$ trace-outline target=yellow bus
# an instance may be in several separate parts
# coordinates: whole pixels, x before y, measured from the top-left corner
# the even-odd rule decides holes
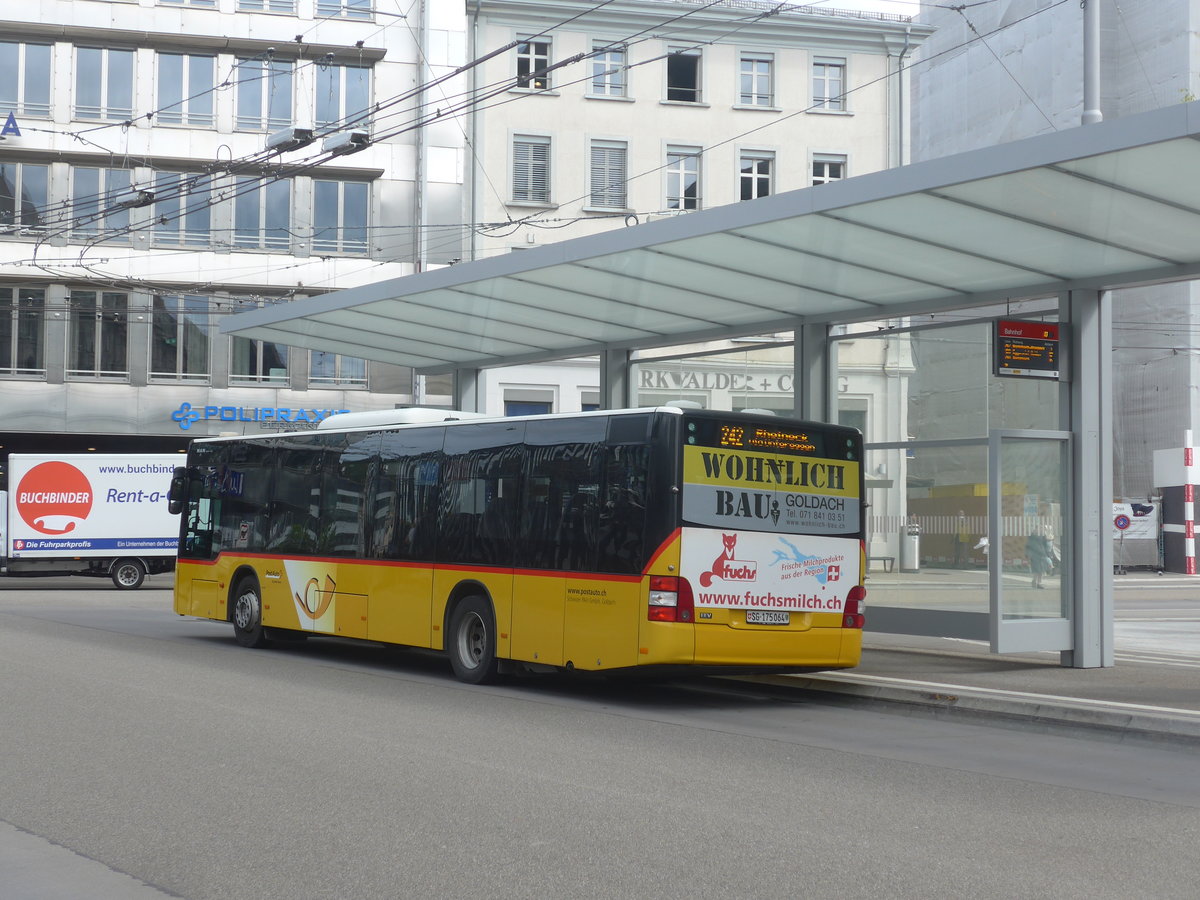
[[[230,622],[237,642],[249,647],[316,634],[444,650],[458,678],[474,684],[519,670],[806,671],[856,666],[860,658],[864,599],[862,436],[856,429],[749,414],[660,408],[339,428],[333,416],[319,430],[264,436],[197,440],[172,480],[171,507],[182,515],[174,599],[175,613]]]

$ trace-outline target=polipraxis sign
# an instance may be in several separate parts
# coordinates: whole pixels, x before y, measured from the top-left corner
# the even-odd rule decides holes
[[[316,427],[319,422],[332,415],[350,411],[346,409],[226,406],[193,406],[188,402],[183,402],[171,415],[172,420],[177,423],[180,429],[186,431],[199,422],[212,422],[243,424],[255,424],[266,430],[299,430]]]

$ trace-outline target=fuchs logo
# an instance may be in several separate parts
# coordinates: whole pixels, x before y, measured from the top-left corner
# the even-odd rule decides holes
[[[703,572],[699,579],[702,586],[707,587],[711,585],[714,577],[727,581],[736,581],[751,582],[755,581],[757,572],[757,563],[753,561],[737,560],[734,556],[737,534],[722,534],[723,550],[714,562],[710,570]]]
[[[59,461],[51,461],[36,465],[23,476],[17,489],[16,506],[23,521],[30,527],[43,534],[58,535],[69,533],[86,520],[92,508],[93,492],[88,478],[75,466]]]

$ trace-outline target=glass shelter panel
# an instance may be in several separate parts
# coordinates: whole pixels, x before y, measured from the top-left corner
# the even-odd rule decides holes
[[[1001,538],[994,543],[1002,579],[1000,614],[1003,621],[1066,618],[1070,613],[1070,594],[1062,572],[1070,570],[1064,564],[1063,551],[1071,546],[1066,527],[1068,465],[1068,445],[1065,441],[1006,437],[1000,443]]]
[[[866,485],[868,512],[867,556],[871,607],[888,607],[987,614],[989,609],[988,546],[981,539],[987,534],[987,445],[982,443],[922,448],[917,454],[904,449],[870,449],[866,455]]]
[[[865,435],[869,443],[985,438],[995,428],[1056,430],[1060,425],[1058,382],[1001,378],[992,375],[992,322],[984,321],[951,326],[892,332],[876,330],[881,323],[873,323],[869,334],[854,334],[836,341],[837,403],[839,419],[851,410],[870,410],[871,428]]]
[[[833,403],[837,421],[863,429],[866,439],[866,483],[869,527],[866,550],[871,603],[877,612],[868,627],[880,631],[989,640],[993,651],[1061,650],[1070,648],[1070,586],[1062,584],[1064,532],[1070,532],[1065,491],[1069,482],[1069,444],[1063,431],[1065,392],[1058,380],[1002,378],[993,374],[995,316],[1054,321],[1057,316],[1043,304],[1017,312],[1007,308],[976,311],[977,319],[948,323],[900,319],[854,325],[833,339]]]

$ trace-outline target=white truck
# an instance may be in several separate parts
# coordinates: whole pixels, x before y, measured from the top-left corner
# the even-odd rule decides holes
[[[11,454],[8,458],[8,492],[0,492],[0,543],[4,575],[18,576],[74,574],[109,577],[119,589],[138,589],[147,574],[170,571],[174,568],[180,520],[169,512],[167,496],[175,466],[182,460],[179,455],[87,454]]]

